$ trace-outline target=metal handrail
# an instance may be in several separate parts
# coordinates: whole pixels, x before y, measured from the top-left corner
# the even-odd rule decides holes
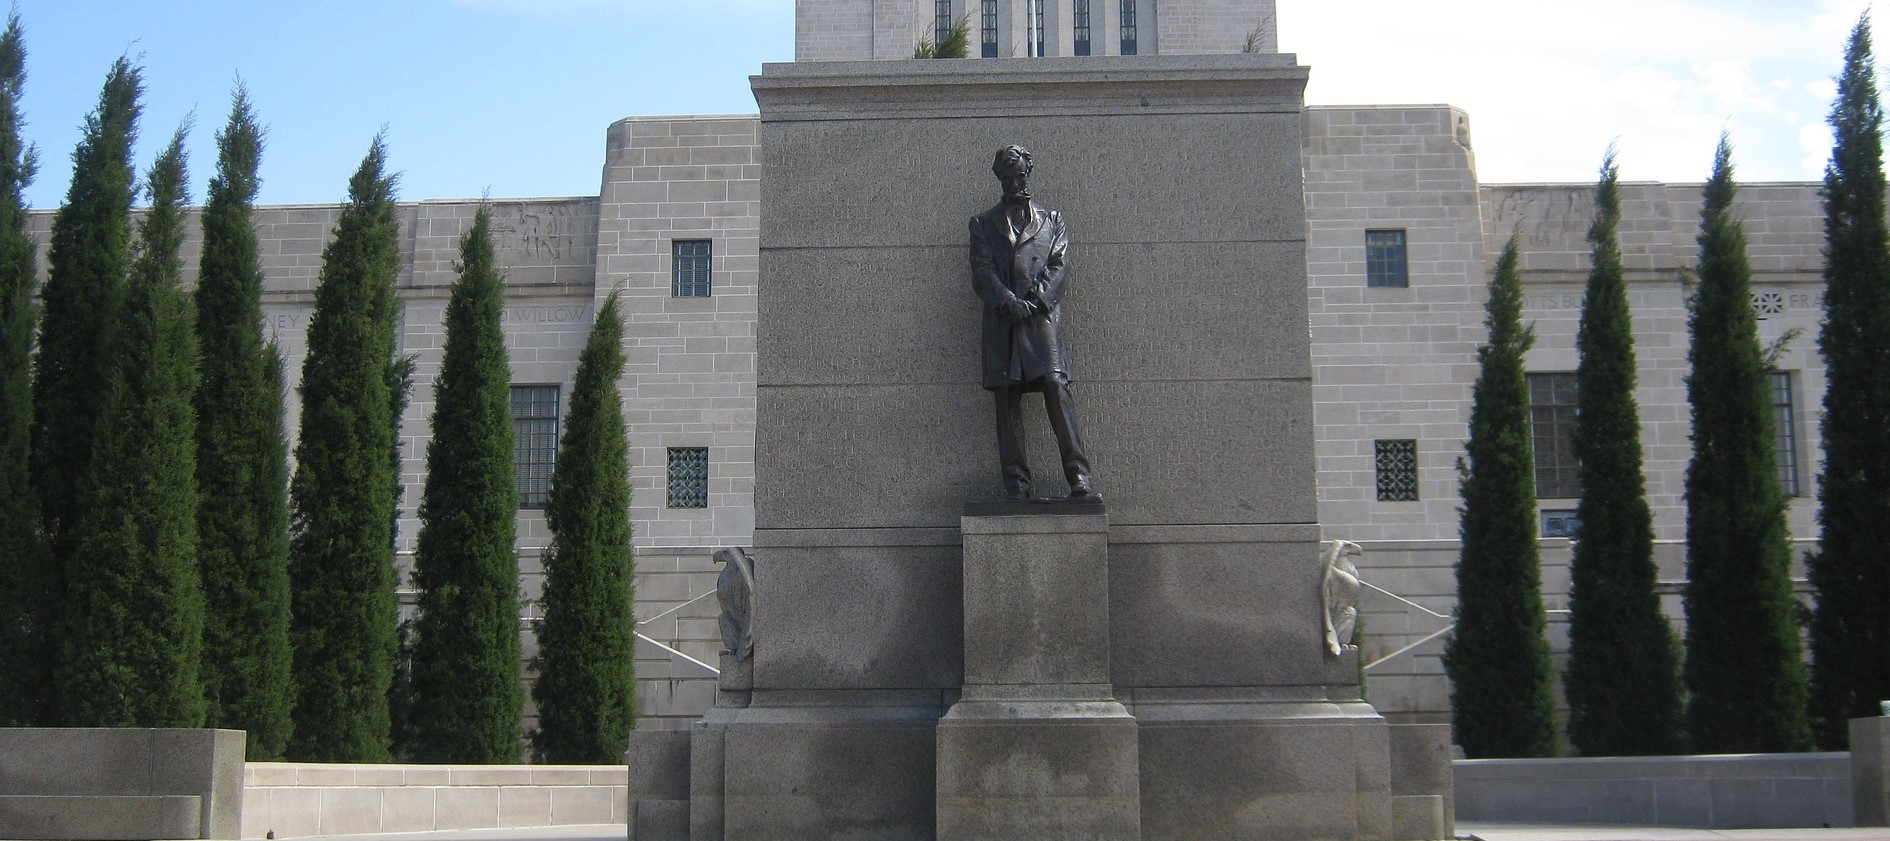
[[[706,670],[712,674],[719,676],[721,669],[685,653],[672,646],[652,638],[639,631],[635,633],[636,638],[649,643],[669,653],[674,656]],[[638,620],[635,624],[640,627],[670,615],[715,593],[711,590],[674,606],[646,619]]]

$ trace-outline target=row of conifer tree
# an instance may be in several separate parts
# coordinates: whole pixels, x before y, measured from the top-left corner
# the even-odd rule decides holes
[[[1867,18],[1851,34],[1830,121],[1836,136],[1823,190],[1825,218],[1824,318],[1817,344],[1826,364],[1817,548],[1805,558],[1815,603],[1807,612],[1794,595],[1785,499],[1780,487],[1768,377],[1777,350],[1760,347],[1744,233],[1737,218],[1730,142],[1723,135],[1703,195],[1696,284],[1689,306],[1692,457],[1686,475],[1686,634],[1682,645],[1661,611],[1656,586],[1651,515],[1645,498],[1629,306],[1616,227],[1621,215],[1613,151],[1603,160],[1589,240],[1593,258],[1579,325],[1575,445],[1581,489],[1571,570],[1565,691],[1568,739],[1582,755],[1774,752],[1845,748],[1850,718],[1878,715],[1880,699],[1890,699],[1890,354],[1890,231],[1886,230],[1882,122]],[[1487,309],[1488,343],[1480,348],[1467,457],[1463,465],[1457,626],[1445,654],[1457,741],[1471,757],[1555,756],[1560,750],[1555,684],[1540,587],[1528,395],[1523,359],[1535,336],[1523,323],[1517,240],[1512,236],[1497,264]]]
[[[112,66],[76,151],[70,188],[51,225],[46,283],[36,289],[36,247],[21,194],[34,175],[36,152],[21,141],[25,48],[17,13],[0,36],[0,664],[0,725],[243,728],[251,760],[518,762],[523,696],[509,364],[501,330],[503,283],[483,207],[464,236],[449,302],[412,577],[419,605],[410,625],[397,618],[395,531],[400,492],[398,435],[415,361],[396,352],[398,246],[393,177],[379,136],[352,179],[322,261],[300,386],[302,413],[290,476],[282,353],[263,335],[261,266],[253,215],[264,136],[246,92],[236,90],[201,219],[203,242],[195,290],[185,291],[181,256],[189,204],[183,126],[138,180],[130,158],[140,112],[141,70],[123,57]],[[615,384],[622,370],[621,318],[614,296],[601,307],[579,365],[550,492],[549,527],[532,752],[542,762],[617,763],[635,717],[627,443]],[[149,208],[132,213],[140,191]]]

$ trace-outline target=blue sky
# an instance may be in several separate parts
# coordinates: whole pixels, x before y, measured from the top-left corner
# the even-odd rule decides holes
[[[230,94],[239,73],[268,131],[260,200],[266,203],[338,202],[375,133],[386,126],[392,168],[402,172],[403,199],[597,194],[607,125],[627,115],[754,112],[746,80],[764,62],[793,58],[791,0],[273,0],[17,0],[29,50],[24,114],[43,163],[28,200],[34,207],[57,207],[69,184],[71,152],[113,59],[126,53],[143,65],[146,93],[136,163],[142,169],[183,118],[196,115],[189,143],[194,202],[201,202],[215,159],[214,133],[227,120]]]
[[[42,169],[27,198],[35,208],[57,207],[69,183],[69,156],[112,59],[127,53],[143,66],[147,90],[137,161],[141,170],[179,122],[195,115],[190,140],[193,200],[200,202],[214,161],[214,133],[227,117],[230,91],[240,74],[268,128],[261,199],[265,203],[337,202],[374,133],[384,126],[404,199],[596,195],[607,124],[630,115],[753,113],[747,80],[764,62],[792,60],[793,0],[16,0],[27,31],[28,76],[24,106],[29,141],[38,146]],[[1743,181],[1818,179],[1830,143],[1825,123],[1845,34],[1864,0],[1359,0],[1277,0],[1281,48],[1314,68],[1307,101],[1320,104],[1449,103],[1469,110],[1479,174],[1487,182],[1590,181],[1607,143],[1617,143],[1626,180],[1697,181],[1704,177],[1719,129],[1732,130]]]

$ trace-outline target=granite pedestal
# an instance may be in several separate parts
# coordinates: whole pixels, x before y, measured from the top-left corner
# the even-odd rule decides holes
[[[963,516],[964,680],[962,695],[937,724],[936,825],[938,841],[1008,841],[1015,838],[1133,841],[1141,836],[1137,730],[1133,717],[1113,696],[1110,675],[1107,515],[1100,513]]]
[[[752,82],[760,109],[761,195],[757,340],[754,649],[751,687],[729,692],[690,738],[690,836],[697,841],[824,838],[910,839],[1008,837],[1221,838],[1386,839],[1394,834],[1394,797],[1433,797],[1392,786],[1390,726],[1358,695],[1356,653],[1328,657],[1323,642],[1301,172],[1302,94],[1308,71],[1287,54],[768,64]],[[967,268],[966,220],[998,201],[991,155],[1014,142],[1035,153],[1031,192],[1071,226],[1070,281],[1062,304],[1073,391],[1108,521],[1009,530],[960,518],[965,504],[1000,486],[989,395],[980,385],[979,309]],[[1045,422],[1026,433],[1035,476],[1062,475]],[[1411,799],[1403,827],[1439,826]],[[1025,566],[1019,558],[1058,554],[1081,562]],[[1028,395],[1023,417],[1042,419],[1037,396]]]

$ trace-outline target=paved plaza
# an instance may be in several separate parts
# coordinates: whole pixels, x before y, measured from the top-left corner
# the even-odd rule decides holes
[[[1534,824],[1469,823],[1457,825],[1457,836],[1485,841],[1890,841],[1890,828],[1767,829],[1729,830],[1663,827],[1579,826]],[[520,829],[493,829],[339,836],[333,838],[349,841],[620,841],[626,837],[624,826],[602,824]],[[319,837],[302,841],[324,841]]]
[[[1460,823],[1456,826],[1458,837],[1480,839],[1484,841],[1883,841],[1890,838],[1890,827],[1798,829],[1710,829],[1673,827],[1579,826],[1540,824]]]

